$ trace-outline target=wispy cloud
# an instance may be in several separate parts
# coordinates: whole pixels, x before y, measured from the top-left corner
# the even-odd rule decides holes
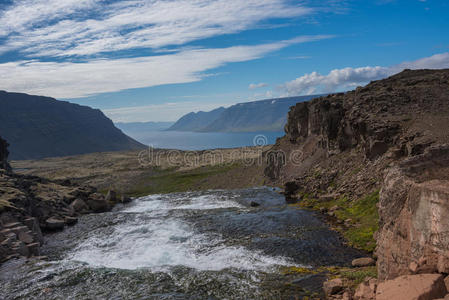
[[[319,40],[330,36],[304,36],[289,40],[252,46],[237,46],[225,48],[209,49],[194,49],[182,51],[174,54],[154,56],[116,59],[92,59],[85,62],[44,62],[35,60],[12,62],[0,64],[0,81],[3,89],[34,94],[41,94],[61,98],[77,98],[99,93],[119,91],[124,89],[148,87],[166,84],[188,83],[198,81],[207,76],[204,72],[221,66],[228,63],[241,62],[260,58],[269,53],[276,51],[293,44]]]
[[[218,106],[216,103],[196,101],[186,101],[188,102],[167,103],[139,106],[127,107],[103,110],[104,113],[115,122],[145,122],[149,120],[156,121],[176,121],[182,116],[190,112],[205,111],[209,111],[221,106],[227,107],[237,103],[238,102],[222,103]]]
[[[251,90],[257,89],[260,88],[266,87],[269,85],[266,83],[251,83],[248,88]]]
[[[149,48],[156,49],[167,46],[185,44],[189,42],[214,36],[233,33],[260,26],[261,22],[274,18],[290,18],[313,14],[314,10],[299,3],[283,0],[178,0],[170,1],[156,0],[150,1],[140,0],[118,1],[86,0],[17,0],[0,11],[0,36],[6,40],[0,48],[0,52],[16,50],[30,57],[46,56],[51,57],[83,56],[139,48]]]
[[[47,95],[62,98],[76,98],[94,94],[160,85],[195,82],[209,75],[205,72],[229,63],[240,62],[261,58],[265,55],[293,44],[316,41],[333,37],[324,35],[302,36],[289,40],[248,46],[236,45],[218,49],[211,49],[197,45],[193,47],[188,43],[216,36],[236,33],[269,25],[269,20],[275,18],[291,19],[314,14],[316,9],[307,6],[302,1],[296,2],[285,0],[131,0],[11,0],[9,4],[0,4],[0,55],[11,52],[18,60],[0,64],[1,89]]]
[[[414,61],[401,63],[401,64],[388,67],[374,66],[376,67],[369,66],[357,68],[350,68],[336,69],[325,75],[315,72],[304,75],[292,81],[286,83],[280,86],[281,92],[285,95],[308,95],[318,93],[327,93],[351,89],[369,82],[373,80],[381,79],[400,72],[405,69],[432,69],[449,68],[449,52],[431,56]]]

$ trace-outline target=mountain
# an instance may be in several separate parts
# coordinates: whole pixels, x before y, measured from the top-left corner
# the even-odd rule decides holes
[[[169,129],[171,130],[209,132],[244,132],[267,131],[282,131],[285,124],[287,113],[291,107],[297,103],[309,100],[319,96],[314,95],[310,96],[306,96],[283,98],[271,99],[237,104],[227,108],[221,108],[208,112],[190,113],[184,116]]]
[[[173,131],[199,131],[211,123],[215,120],[226,110],[224,107],[220,107],[209,112],[204,112],[202,111],[189,113],[180,118],[176,123],[171,126],[168,130]]]
[[[204,127],[201,131],[210,132],[243,132],[266,131],[282,131],[287,121],[287,113],[291,106],[295,105],[296,103],[306,101],[318,97],[318,96],[313,95],[311,96],[306,96],[283,98],[272,99],[236,104],[226,109],[218,118],[208,125]]]
[[[36,159],[48,157],[73,155],[94,152],[116,151],[123,150],[140,149],[144,146],[126,135],[114,126],[111,120],[106,117],[100,110],[63,101],[59,101],[49,97],[35,96],[19,93],[10,93],[0,90],[0,135],[7,140],[10,145],[10,158],[14,160],[27,159]]]

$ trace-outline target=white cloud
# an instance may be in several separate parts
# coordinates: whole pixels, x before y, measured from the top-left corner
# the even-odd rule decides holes
[[[114,51],[139,48],[150,48],[155,49],[172,45],[182,45],[192,41],[219,35],[235,33],[256,27],[266,20],[274,18],[291,18],[313,14],[314,10],[299,3],[283,0],[175,0],[171,1],[161,0],[148,1],[144,0],[120,1],[113,2],[98,0],[15,0],[12,5],[0,10],[0,34],[5,40],[0,49],[0,53],[16,49],[29,57],[50,56],[82,56]]]
[[[252,46],[236,46],[227,48],[209,49],[189,49],[172,54],[155,56],[115,59],[94,59],[83,62],[44,62],[35,60],[12,62],[0,64],[0,76],[1,88],[12,91],[52,96],[59,98],[77,98],[99,93],[119,91],[124,89],[148,87],[167,84],[186,83],[198,81],[207,76],[204,72],[221,66],[228,63],[241,62],[260,58],[269,53],[297,43],[329,38],[329,36],[304,36],[289,40]]]
[[[264,87],[266,87],[269,85],[266,83],[252,83],[249,85],[249,89],[252,90]]]
[[[188,102],[167,103],[150,105],[109,109],[102,110],[104,113],[115,122],[145,122],[150,120],[153,121],[177,121],[182,116],[193,111],[193,112],[202,111],[209,111],[215,109],[219,106],[227,107],[237,103],[221,103],[218,106],[216,103],[206,102],[198,102],[190,101]]]
[[[345,68],[332,70],[329,74],[325,75],[314,72],[304,75],[292,81],[283,84],[280,88],[284,95],[308,95],[318,93],[327,93],[351,89],[369,82],[373,80],[381,79],[400,72],[405,69],[432,69],[449,68],[449,53],[442,53],[410,62],[405,62],[398,65],[387,67],[382,67],[378,66],[372,67],[370,66],[358,68]]]

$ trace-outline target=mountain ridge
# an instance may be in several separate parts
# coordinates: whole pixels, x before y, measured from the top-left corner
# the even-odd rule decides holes
[[[189,113],[180,118],[169,130],[204,132],[235,132],[282,131],[287,119],[287,113],[291,106],[299,102],[310,100],[322,95],[305,96],[278,98],[239,103],[226,108],[220,108],[207,112]]]
[[[100,152],[126,150],[134,150],[144,148],[142,144],[125,135],[122,131],[115,127],[112,121],[103,114],[100,110],[48,97],[0,91],[0,102],[2,109],[0,113],[0,133],[9,143],[10,158],[14,160],[23,159],[33,159],[57,156],[64,156],[94,152]]]

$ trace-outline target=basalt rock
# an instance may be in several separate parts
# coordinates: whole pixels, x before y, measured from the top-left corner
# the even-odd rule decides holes
[[[8,150],[8,143],[0,137],[0,169],[2,169],[8,171],[8,172],[11,171],[11,168],[7,160],[8,158],[9,153]]]
[[[96,194],[94,188],[86,186],[79,186],[69,181],[61,180],[53,181],[39,177],[16,174],[1,168],[0,173],[0,263],[8,259],[20,256],[40,256],[40,246],[44,241],[42,230],[46,232],[64,229],[65,225],[74,225],[77,221],[77,215],[92,212],[83,199],[89,200],[91,205],[95,204],[95,211],[104,211],[109,209],[109,205],[101,194]],[[6,148],[6,141],[0,140],[0,150],[1,166],[9,168],[6,161],[8,152]]]
[[[330,207],[318,204],[333,201],[328,195],[336,195],[336,199],[347,202],[350,208],[363,198],[380,190],[379,210],[380,220],[376,253],[380,281],[395,278],[402,275],[428,273],[449,273],[449,203],[449,130],[449,70],[406,70],[387,79],[376,81],[350,92],[330,95],[314,99],[308,102],[300,103],[291,108],[285,128],[286,135],[277,141],[273,148],[264,154],[267,164],[264,175],[275,184],[286,185],[288,199],[306,197],[313,200],[317,207]],[[357,227],[357,219],[347,225]]]

